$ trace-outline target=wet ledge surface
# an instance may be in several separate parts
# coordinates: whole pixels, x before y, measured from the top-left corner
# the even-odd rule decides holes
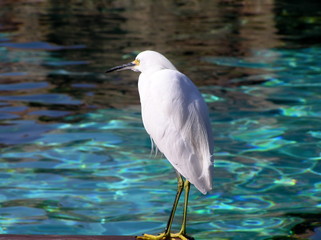
[[[136,238],[133,236],[91,236],[63,235],[25,235],[7,234],[3,234],[1,235],[0,236],[0,240],[50,240],[133,240]]]

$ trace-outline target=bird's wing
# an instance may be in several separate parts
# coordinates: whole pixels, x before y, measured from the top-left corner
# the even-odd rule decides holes
[[[213,172],[212,156],[213,142],[207,107],[198,90],[188,77],[177,71],[171,70],[162,70],[150,75],[140,76],[139,90],[141,99],[143,123],[147,131],[159,149],[166,157],[177,171],[199,189],[204,194],[212,188],[212,170]]]

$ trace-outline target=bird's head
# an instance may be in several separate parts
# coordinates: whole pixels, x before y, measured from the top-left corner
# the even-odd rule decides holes
[[[169,69],[176,70],[176,69],[172,63],[165,57],[161,54],[155,51],[148,50],[142,52],[138,54],[134,61],[133,61],[129,63],[114,67],[106,71],[106,73],[108,73],[114,71],[119,71],[128,69],[131,70],[138,72],[143,72],[141,73],[155,71],[163,69]]]

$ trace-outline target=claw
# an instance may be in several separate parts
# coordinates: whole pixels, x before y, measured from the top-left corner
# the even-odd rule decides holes
[[[165,235],[165,233],[164,233],[157,235],[143,234],[143,236],[136,236],[136,239],[141,240],[170,240],[171,238],[170,239],[168,235]]]
[[[194,240],[194,238],[186,235],[187,234],[177,233],[175,234],[171,234],[171,238],[173,239],[188,240]]]

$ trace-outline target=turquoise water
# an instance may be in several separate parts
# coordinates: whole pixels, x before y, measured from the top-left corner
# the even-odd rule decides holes
[[[146,232],[155,234],[164,230],[176,189],[175,174],[167,160],[151,152],[149,138],[142,125],[136,83],[138,74],[126,72],[105,75],[104,71],[111,66],[130,61],[141,49],[150,48],[166,53],[176,66],[191,77],[200,88],[209,106],[215,142],[215,165],[214,190],[205,197],[192,187],[190,200],[188,232],[197,239],[215,239],[260,240],[297,233],[294,229],[312,214],[320,215],[321,189],[320,141],[321,135],[321,100],[320,96],[321,76],[321,47],[313,41],[319,28],[319,18],[314,18],[305,13],[299,18],[294,9],[283,9],[276,3],[261,6],[264,12],[257,12],[257,6],[247,6],[255,12],[240,14],[237,22],[233,17],[241,5],[216,2],[206,10],[201,6],[174,5],[167,0],[165,5],[147,7],[142,5],[131,6],[106,2],[83,5],[59,3],[26,1],[24,5],[4,2],[0,12],[0,195],[0,233],[19,234],[138,235]],[[157,10],[165,14],[162,25],[145,26],[146,17]],[[288,20],[306,24],[304,32],[299,34],[289,29]],[[173,228],[179,228],[181,212],[179,208]],[[260,28],[264,32],[270,32],[269,38],[255,35]],[[261,17],[272,21],[270,26],[263,25]],[[241,35],[242,25],[246,32],[255,29],[254,33]],[[221,10],[221,14],[211,14],[218,6]],[[146,35],[134,35],[138,29]],[[168,28],[175,21],[177,28]],[[279,25],[278,31],[269,29]],[[133,18],[138,24],[130,24]],[[241,28],[235,36],[236,27]],[[136,15],[138,10],[145,14]],[[316,235],[308,239],[318,239]],[[167,12],[169,6],[174,10]]]

